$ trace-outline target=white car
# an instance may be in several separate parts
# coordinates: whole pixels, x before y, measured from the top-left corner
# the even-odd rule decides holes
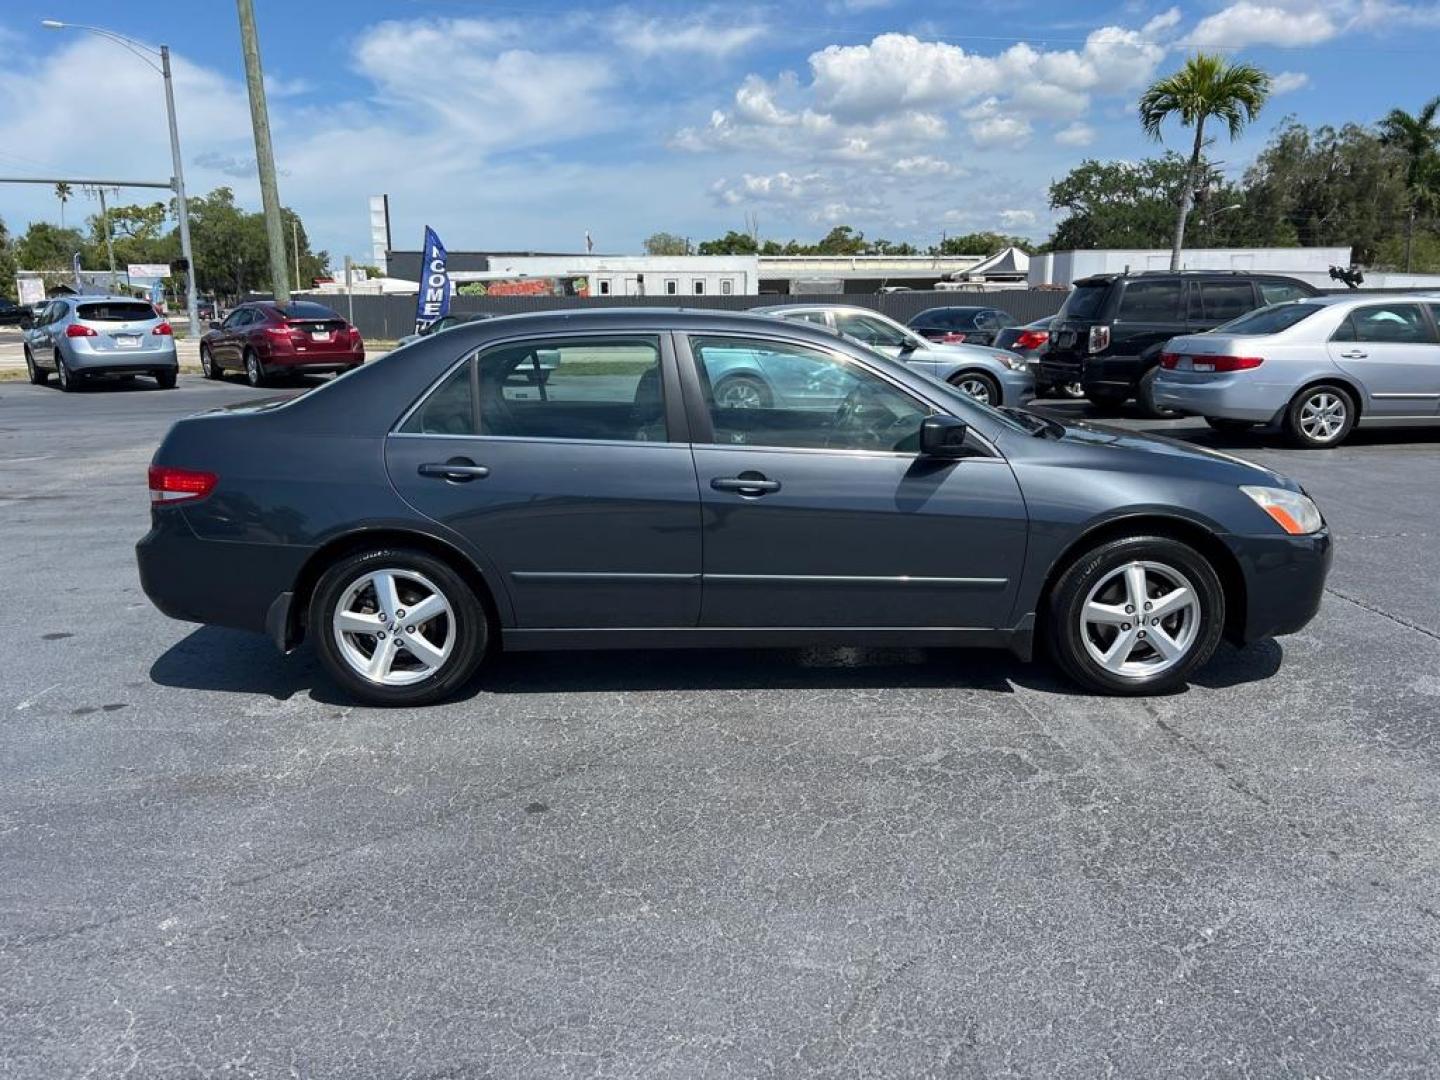
[[[1349,294],[1292,301],[1259,309],[1205,333],[1174,338],[1165,347],[1154,387],[1157,404],[1203,417],[1220,430],[1278,424],[1298,447],[1323,448],[1340,444],[1356,426],[1404,426],[1440,424],[1440,297],[1434,294],[1366,295]]]

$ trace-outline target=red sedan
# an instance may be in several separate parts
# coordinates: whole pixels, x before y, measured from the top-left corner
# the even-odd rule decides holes
[[[364,344],[360,333],[333,310],[311,301],[258,301],[237,306],[222,323],[211,323],[211,329],[201,338],[200,359],[205,376],[219,380],[227,370],[243,371],[250,385],[259,387],[275,376],[348,371],[364,362]]]

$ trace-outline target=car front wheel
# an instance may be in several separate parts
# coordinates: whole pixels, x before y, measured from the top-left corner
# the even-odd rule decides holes
[[[1219,642],[1225,622],[1225,595],[1215,569],[1201,553],[1176,539],[1159,536],[1142,536],[1105,542],[1077,559],[1057,581],[1048,609],[1048,633],[1052,650],[1061,667],[1079,684],[1101,692],[1124,695],[1163,693],[1184,684],[1190,674],[1209,659]]]
[[[472,675],[484,655],[490,633],[484,609],[468,584],[446,563],[424,552],[399,547],[364,551],[341,560],[325,572],[315,587],[309,614],[309,630],[326,671],[353,697],[369,705],[408,706],[430,703],[452,694]]]
[[[998,382],[990,376],[980,372],[967,371],[959,373],[951,377],[950,383],[962,392],[983,403],[997,406],[1001,404],[1001,392]]]
[[[200,348],[200,362],[203,374],[208,379],[217,380],[222,377],[222,370],[216,362],[209,347],[202,344]]]
[[[48,380],[48,373],[38,366],[27,344],[24,348],[24,355],[28,376],[31,383],[37,385],[45,385]]]

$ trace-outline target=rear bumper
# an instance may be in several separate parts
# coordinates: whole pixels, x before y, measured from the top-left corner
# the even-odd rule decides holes
[[[1327,529],[1313,535],[1302,537],[1280,536],[1251,537],[1229,536],[1223,538],[1239,563],[1246,587],[1245,617],[1231,629],[1241,643],[1297,632],[1310,622],[1319,609],[1333,554],[1331,537]]]
[[[356,352],[346,353],[283,353],[273,350],[265,360],[267,368],[297,372],[330,372],[347,370],[364,363],[365,355],[363,349]]]
[[[1154,396],[1157,404],[1201,416],[1264,423],[1272,421],[1285,406],[1294,390],[1292,386],[1261,383],[1252,378],[1250,373],[1210,376],[1177,376],[1163,370],[1154,382]]]
[[[67,363],[72,372],[87,374],[117,374],[149,372],[163,370],[178,370],[177,354],[172,341],[166,338],[168,345],[163,347],[99,351],[72,346],[64,350]]]
[[[152,511],[152,529],[135,547],[142,590],[162,613],[177,620],[224,626],[249,631],[266,632],[275,600],[292,588],[310,549],[281,545],[202,540],[192,531],[178,506]]]

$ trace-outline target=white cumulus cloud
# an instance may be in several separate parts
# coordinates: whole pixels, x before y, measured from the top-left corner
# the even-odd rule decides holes
[[[1096,130],[1090,125],[1084,122],[1076,121],[1059,130],[1054,137],[1054,142],[1067,146],[1082,147],[1087,146],[1094,142],[1097,136]]]
[[[1188,36],[1189,43],[1204,47],[1219,46],[1242,47],[1254,45],[1268,45],[1282,47],[1306,47],[1329,40],[1340,32],[1340,26],[1321,5],[1298,7],[1241,0],[1201,20]]]
[[[1286,71],[1273,76],[1272,89],[1275,94],[1283,94],[1293,92],[1305,88],[1311,82],[1307,73]]]

